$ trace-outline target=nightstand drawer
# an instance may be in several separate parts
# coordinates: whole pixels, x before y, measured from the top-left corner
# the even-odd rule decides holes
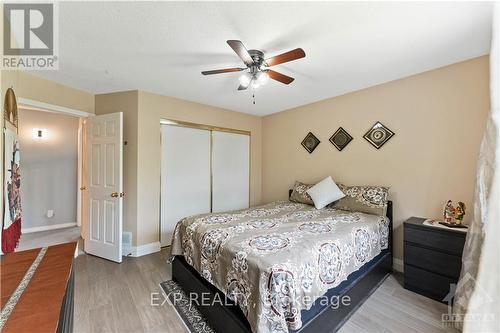
[[[436,228],[426,228],[420,227],[418,228],[410,226],[405,226],[404,231],[404,239],[406,242],[410,242],[427,247],[436,249],[453,255],[461,256],[465,239],[465,234],[459,234],[454,232],[442,231]]]
[[[421,268],[439,274],[446,276],[453,279],[458,279],[461,268],[461,257],[421,247],[415,246],[409,243],[405,243],[404,250],[404,263]]]
[[[450,284],[456,284],[456,280],[452,279],[436,274],[405,264],[404,269],[404,288],[413,291],[441,302],[446,302],[443,301],[450,291]]]

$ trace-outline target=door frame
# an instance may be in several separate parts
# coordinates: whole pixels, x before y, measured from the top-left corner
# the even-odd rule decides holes
[[[95,115],[95,114],[84,111],[79,110],[61,106],[47,103],[29,99],[20,97],[18,97],[17,100],[18,107],[22,107],[24,109],[50,112],[54,113],[58,113],[75,116],[77,117],[84,118]]]
[[[43,102],[20,97],[18,97],[17,100],[18,107],[27,110],[38,111],[62,114],[69,116],[75,117],[80,119],[80,122],[78,132],[78,146],[77,148],[78,152],[77,189],[77,226],[82,226],[82,209],[84,198],[82,195],[83,177],[83,135],[84,125],[85,119],[96,114],[84,111]],[[85,238],[84,227],[80,229],[81,238]]]

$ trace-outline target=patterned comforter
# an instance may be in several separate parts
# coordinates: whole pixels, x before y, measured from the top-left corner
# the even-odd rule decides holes
[[[360,267],[388,247],[388,231],[389,221],[386,217],[325,208],[320,211],[309,205],[285,201],[233,212],[200,215],[186,218],[178,223],[173,236],[172,255],[180,255],[206,279],[239,305],[248,319],[253,332],[286,332],[301,328],[301,310],[310,308],[313,302],[329,289],[338,285]]]

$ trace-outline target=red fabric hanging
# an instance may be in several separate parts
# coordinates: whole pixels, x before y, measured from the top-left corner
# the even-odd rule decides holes
[[[7,229],[2,229],[2,251],[4,254],[9,253],[14,251],[18,244],[21,234],[21,218],[17,218]]]

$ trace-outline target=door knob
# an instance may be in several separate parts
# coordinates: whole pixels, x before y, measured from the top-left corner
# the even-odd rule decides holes
[[[119,195],[120,197],[124,197],[125,196],[125,192],[120,192]]]
[[[112,192],[111,195],[111,197],[115,198],[119,197],[119,193],[117,192]]]
[[[87,189],[86,186],[81,186],[83,187],[80,187],[81,192],[82,191]]]

